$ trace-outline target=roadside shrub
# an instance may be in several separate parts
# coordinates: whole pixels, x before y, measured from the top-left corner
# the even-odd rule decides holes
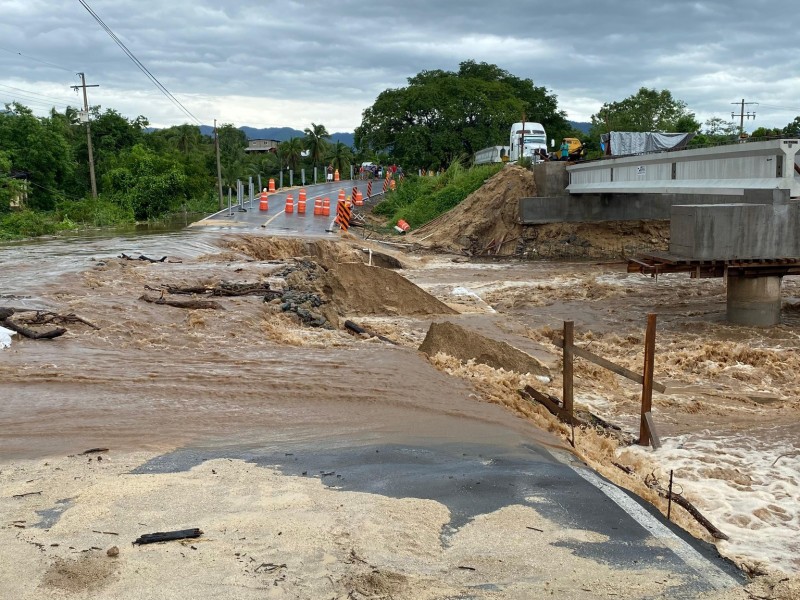
[[[431,177],[427,176],[411,176],[398,186],[396,192],[387,192],[386,199],[375,207],[374,212],[388,217],[391,223],[404,218],[412,227],[417,228],[456,206],[468,196],[483,185],[484,181],[503,169],[503,164],[482,165],[470,168],[463,167],[460,162],[454,161],[445,173]]]

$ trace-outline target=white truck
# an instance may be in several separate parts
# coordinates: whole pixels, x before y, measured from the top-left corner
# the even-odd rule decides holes
[[[521,157],[530,158],[537,163],[537,156],[542,152],[546,155],[548,151],[545,128],[539,123],[533,122],[519,122],[512,125],[510,133],[510,140],[509,161],[518,161]]]

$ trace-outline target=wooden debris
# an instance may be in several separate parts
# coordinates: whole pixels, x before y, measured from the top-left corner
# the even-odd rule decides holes
[[[345,328],[359,335],[370,337],[375,337],[382,341],[389,343],[393,345],[397,345],[397,342],[378,334],[368,330],[349,320],[346,320],[344,323]]]
[[[36,492],[31,492],[19,494],[16,494],[11,497],[15,498],[21,498],[34,495],[41,495],[43,491],[34,491]]]
[[[270,286],[268,282],[258,283],[240,283],[222,281],[216,285],[206,286],[202,285],[198,286],[185,286],[167,285],[158,287],[146,286],[144,287],[151,291],[165,292],[171,294],[196,295],[205,295],[225,297],[231,297],[251,295],[264,295],[271,296],[271,299],[283,296],[283,291],[270,290]]]
[[[730,538],[715,526],[687,499],[683,495],[663,489],[659,484],[658,480],[653,474],[649,474],[644,481],[645,485],[654,490],[662,497],[671,500],[689,512],[695,519],[702,526],[707,530],[714,539],[723,540],[727,540]]]
[[[100,453],[104,453],[109,451],[109,448],[99,447],[95,448],[88,449],[82,452],[81,455],[93,454]]]
[[[139,255],[138,257],[134,257],[124,254],[126,253],[121,253],[119,258],[126,260],[133,261],[145,261],[151,263],[161,263],[165,262],[168,257],[164,256],[160,259],[156,259],[150,258],[144,255]]]
[[[100,329],[96,325],[72,313],[63,315],[49,311],[35,310],[11,307],[0,307],[0,325],[5,327],[30,339],[52,339],[60,336],[68,331],[62,325],[77,323],[82,323],[94,329]]]
[[[194,538],[200,537],[204,532],[198,528],[189,529],[164,532],[157,532],[149,534],[143,534],[132,543],[139,545]]]
[[[215,301],[205,300],[172,300],[162,297],[156,297],[144,294],[139,299],[149,303],[164,305],[186,309],[195,309],[200,310],[204,309],[219,310],[225,310],[224,307]]]

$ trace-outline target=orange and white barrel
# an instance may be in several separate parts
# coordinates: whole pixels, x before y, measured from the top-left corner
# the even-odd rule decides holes
[[[285,209],[285,213],[290,214],[294,212],[294,201],[293,196],[292,194],[288,194],[286,198]]]

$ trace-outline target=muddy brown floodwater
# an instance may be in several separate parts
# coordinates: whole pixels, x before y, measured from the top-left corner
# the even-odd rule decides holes
[[[73,326],[67,335],[49,342],[18,340],[0,354],[0,457],[5,461],[62,455],[95,446],[124,451],[157,453],[191,445],[206,447],[259,444],[279,451],[287,443],[406,443],[437,437],[446,442],[480,441],[512,448],[529,439],[564,449],[569,431],[517,394],[526,383],[560,397],[560,352],[553,343],[565,320],[575,321],[576,343],[631,369],[640,371],[646,314],[659,314],[655,378],[667,386],[667,393],[654,396],[654,415],[665,445],[660,451],[624,446],[593,431],[576,431],[576,452],[606,476],[665,508],[655,493],[643,484],[650,473],[663,485],[671,468],[682,490],[731,540],[717,544],[724,554],[754,570],[800,571],[800,468],[798,462],[800,355],[800,313],[792,308],[800,288],[793,278],[785,279],[783,324],[766,330],[725,324],[725,290],[721,280],[694,280],[678,275],[653,279],[625,273],[622,264],[535,262],[467,262],[461,257],[403,255],[403,275],[456,311],[452,315],[362,314],[357,305],[339,306],[341,318],[348,316],[399,344],[356,338],[341,330],[307,328],[275,304],[265,304],[260,296],[219,299],[226,310],[186,310],[139,301],[147,286],[214,284],[220,281],[269,282],[278,288],[292,280],[322,291],[311,270],[286,277],[286,266],[296,264],[297,246],[287,242],[242,240],[214,232],[181,232],[153,237],[79,238],[0,247],[0,305],[73,312],[100,327]],[[549,367],[550,377],[512,373],[439,354],[429,358],[417,351],[431,322],[446,320],[526,351]],[[577,404],[637,435],[640,388],[580,359],[575,364]],[[121,252],[179,261],[153,264],[116,258]],[[341,260],[332,246],[319,251],[316,260]],[[708,536],[684,516],[677,520],[697,536]],[[632,477],[613,467],[612,461],[631,467]]]

